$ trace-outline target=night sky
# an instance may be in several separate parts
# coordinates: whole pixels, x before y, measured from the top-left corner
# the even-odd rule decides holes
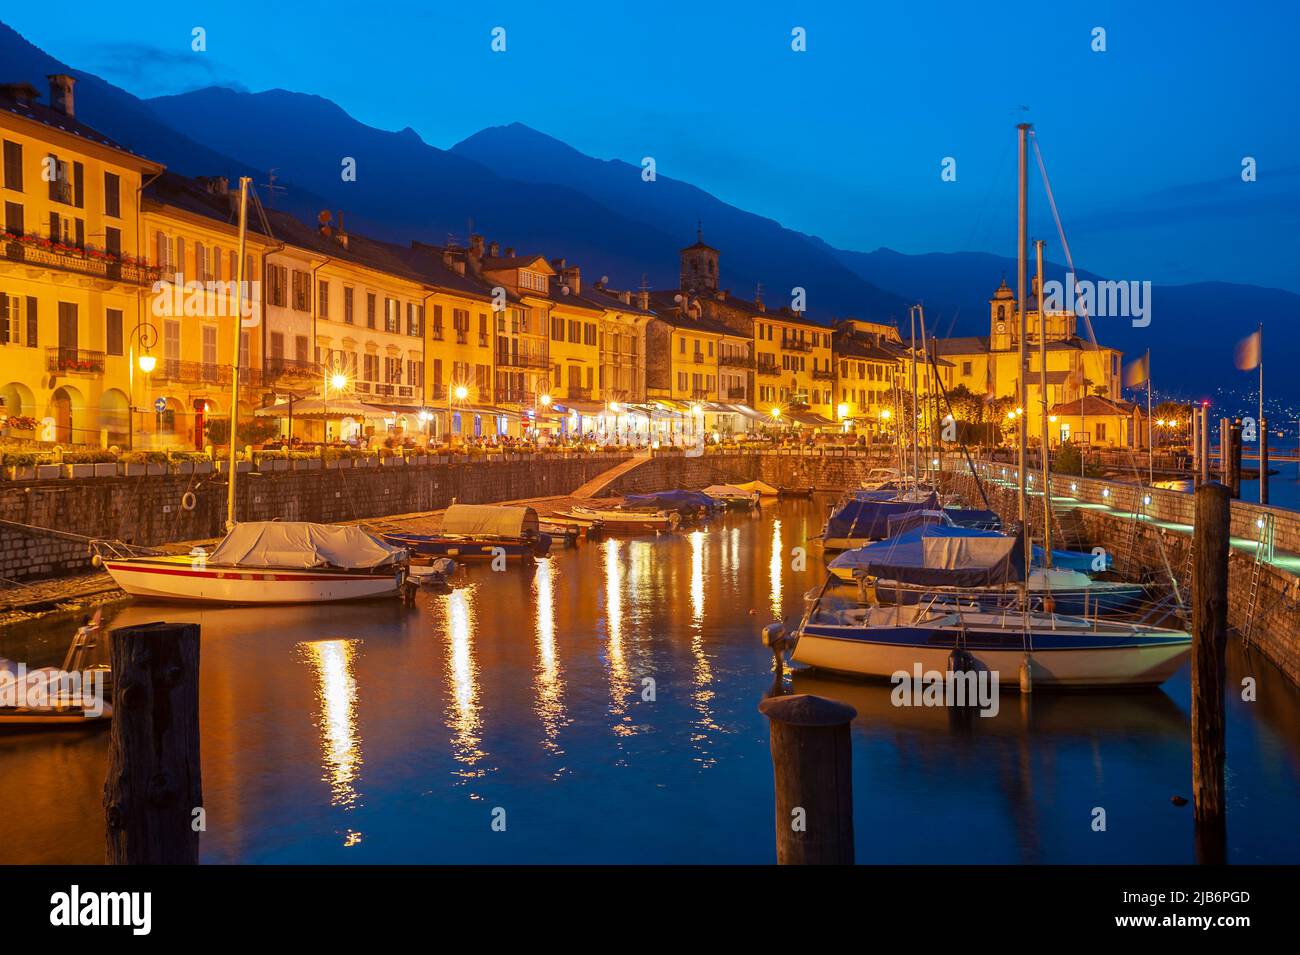
[[[290,10],[280,5],[229,0],[217,5],[164,4],[132,16],[121,5],[77,3],[57,17],[42,5],[12,5],[4,20],[48,53],[145,97],[219,84],[258,91],[277,87],[327,96],[365,123],[388,129],[414,128],[428,143],[445,148],[484,127],[520,121],[598,157],[657,161],[659,174],[692,182],[725,200],[846,248],[1014,253],[1015,122],[1034,121],[1078,266],[1114,277],[1160,282],[1239,281],[1300,291],[1300,163],[1295,44],[1300,17],[1296,4],[1123,3],[1039,4],[1011,12],[1002,4],[853,4],[855,9],[762,0],[721,10],[700,2],[615,5],[597,3],[460,5],[321,1]],[[1033,184],[1033,232],[1055,236],[1037,183]],[[495,55],[488,46],[493,26],[506,28],[507,53]],[[191,52],[191,29],[206,28],[208,52]],[[807,30],[807,53],[791,51],[791,29]],[[939,178],[944,157],[956,158],[956,183]],[[1242,182],[1242,159],[1257,161],[1258,182]],[[1093,27],[1105,28],[1106,52],[1092,51]]]

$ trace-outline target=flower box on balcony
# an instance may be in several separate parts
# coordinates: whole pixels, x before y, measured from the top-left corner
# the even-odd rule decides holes
[[[101,477],[115,477],[117,473],[117,462],[98,462],[93,465],[93,476],[98,478]]]
[[[36,467],[36,478],[39,480],[47,480],[56,479],[61,477],[62,465],[54,464],[38,464]]]

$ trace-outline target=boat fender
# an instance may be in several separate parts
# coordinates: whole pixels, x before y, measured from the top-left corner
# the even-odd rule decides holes
[[[955,648],[950,652],[948,660],[948,668],[952,673],[957,674],[969,671],[974,669],[974,663],[969,653],[963,649]]]
[[[1019,670],[1019,684],[1020,692],[1027,694],[1032,692],[1032,668],[1033,664],[1030,654],[1026,653],[1023,658]]]
[[[196,496],[192,491],[188,491],[181,497],[181,506],[186,511],[192,511],[196,508],[197,500]]]

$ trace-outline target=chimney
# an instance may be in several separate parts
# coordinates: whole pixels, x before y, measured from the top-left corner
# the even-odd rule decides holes
[[[480,234],[472,234],[470,237],[470,253],[473,258],[478,259],[482,259],[484,252],[484,237]]]
[[[335,238],[345,250],[349,248],[349,238],[344,228],[344,220],[342,211],[340,209],[336,215],[336,233]]]
[[[215,196],[224,197],[228,195],[229,191],[229,182],[228,178],[219,176],[207,177],[202,180],[206,191]]]
[[[512,247],[506,247],[504,251],[504,256],[507,258],[513,258],[516,250]]]
[[[75,118],[75,112],[73,88],[76,82],[74,78],[65,74],[51,74],[47,76],[50,87],[50,104],[53,109],[71,118]]]
[[[760,312],[765,312],[766,310],[765,304],[760,300],[755,303],[757,307]]]
[[[554,258],[550,260],[553,269],[562,276],[565,271],[566,261],[564,258]]]
[[[564,259],[559,259],[560,271],[563,283],[569,287],[570,293],[576,295],[581,294],[581,284],[580,269],[578,266],[568,267],[564,267]]]
[[[650,292],[644,289],[638,292],[638,307],[644,311],[649,311]]]
[[[619,298],[622,303],[630,305],[631,303],[631,291],[623,291],[619,293]]]
[[[489,256],[495,258],[499,256],[499,243],[493,240],[488,247],[488,252]]]

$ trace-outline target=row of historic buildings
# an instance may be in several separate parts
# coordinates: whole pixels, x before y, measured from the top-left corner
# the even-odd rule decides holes
[[[26,83],[0,87],[3,224],[0,246],[0,411],[14,434],[34,426],[37,438],[68,444],[203,447],[212,419],[228,416],[237,347],[241,419],[268,417],[268,409],[298,407],[295,434],[349,437],[357,432],[483,435],[587,431],[641,438],[783,426],[885,431],[907,381],[911,355],[894,326],[850,319],[829,328],[791,310],[733,297],[720,283],[719,251],[698,240],[681,251],[677,289],[620,291],[582,275],[579,265],[503,247],[474,234],[466,247],[384,243],[348,230],[342,215],[324,212],[310,225],[286,213],[250,204],[242,301],[236,293],[239,191],[223,178],[188,180],[114,142],[76,118],[73,78],[54,74],[48,104]],[[935,363],[947,385],[964,384],[977,393],[1015,393],[1015,303],[1005,286],[994,295],[990,338],[940,340]],[[1047,316],[1050,400],[1059,405],[1094,393],[1098,383],[1118,397],[1119,354],[1080,342],[1070,316]],[[1031,341],[1040,324],[1030,315]]]

